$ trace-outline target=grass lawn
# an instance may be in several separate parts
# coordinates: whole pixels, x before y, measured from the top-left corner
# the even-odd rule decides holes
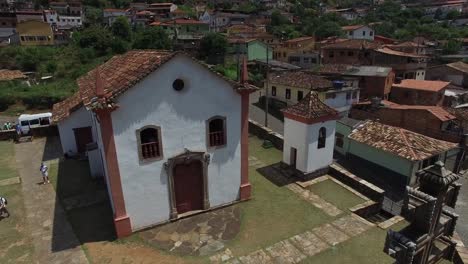
[[[279,187],[272,183],[256,171],[253,167],[249,167],[249,173],[253,191],[251,200],[240,204],[241,214],[242,220],[240,232],[235,239],[227,243],[227,247],[231,249],[235,255],[242,255],[247,254],[260,248],[269,246],[284,239],[288,238],[311,229],[314,227],[330,221],[332,218],[327,215],[320,210],[300,198],[285,187]],[[281,152],[273,148],[265,149],[261,147],[262,141],[255,137],[250,137],[250,155],[269,165],[280,161],[282,156]]]
[[[93,192],[102,187],[100,187],[91,179],[88,162],[84,161],[69,159],[65,159],[58,162],[52,163],[49,167],[49,177],[53,185],[56,192],[61,199],[74,196]]]
[[[309,257],[300,263],[314,264],[331,263],[341,264],[348,263],[371,264],[389,264],[394,263],[394,259],[393,259],[385,253],[383,251],[387,231],[374,226],[373,228],[358,236],[352,238],[334,247],[332,247],[312,257]],[[408,224],[405,220],[391,227],[392,230],[399,230]]]
[[[25,208],[24,210],[22,193],[20,184],[14,184],[16,185],[2,186],[0,188],[0,195],[7,198],[8,202],[8,208],[11,215],[9,218],[0,219],[0,249],[1,263],[32,263],[32,259],[33,245],[28,235],[29,230],[26,230]]]
[[[1,170],[0,175],[0,181],[6,179],[19,176],[16,170],[15,162],[14,145],[12,142],[8,141],[0,141],[0,166]]]
[[[318,195],[323,199],[331,203],[341,210],[347,212],[349,208],[362,203],[366,201],[365,200],[349,191],[343,187],[331,180],[327,180],[314,184],[309,187],[309,190]]]

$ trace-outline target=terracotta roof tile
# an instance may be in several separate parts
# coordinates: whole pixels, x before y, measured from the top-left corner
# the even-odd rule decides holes
[[[449,82],[439,81],[418,80],[410,79],[405,79],[400,82],[402,83],[394,84],[391,86],[400,88],[409,89],[420,90],[434,92],[438,92],[445,88],[450,84]]]
[[[351,25],[349,26],[343,26],[341,29],[344,31],[348,31],[355,30],[366,26],[364,25]]]
[[[338,117],[338,112],[324,103],[318,98],[318,94],[315,92],[310,92],[306,97],[296,104],[288,107],[282,110],[285,115],[289,114],[290,115],[296,116],[307,119],[309,121],[326,118],[333,118]]]
[[[310,89],[319,89],[328,88],[332,87],[332,82],[326,78],[316,75],[311,72],[301,71],[278,71],[280,72],[271,73],[269,77],[270,83],[273,84],[286,85],[286,86],[303,88]]]
[[[456,62],[447,64],[448,67],[455,69],[464,73],[468,73],[468,64],[461,61]]]
[[[312,36],[304,36],[306,37],[302,37],[291,39],[284,42],[287,43],[294,43],[304,41],[310,40],[314,40],[315,38]]]
[[[192,59],[209,70],[214,74],[228,82],[234,89],[241,90],[255,90],[259,88],[247,83],[239,83],[231,80],[212,70],[206,65],[194,59],[182,52],[173,52],[157,50],[133,50],[124,54],[115,56],[108,61],[92,70],[77,80],[79,91],[83,104],[87,107],[92,107],[92,104],[97,101],[96,84],[97,76],[96,72],[99,72],[100,81],[102,84],[102,89],[106,99],[111,99],[116,97],[135,85],[149,74],[156,70],[162,65],[177,55],[182,54]]]
[[[376,49],[381,46],[381,44],[376,42],[371,42],[366,40],[358,39],[350,39],[346,40],[330,44],[323,47],[321,48],[324,49],[350,49],[354,50],[361,49]]]
[[[79,92],[76,92],[75,94],[61,102],[54,104],[52,114],[52,120],[55,122],[59,122],[63,120],[69,116],[70,114],[79,109],[79,107],[83,106],[83,102],[82,100]]]
[[[16,70],[1,69],[0,72],[0,81],[9,81],[17,79],[24,79],[28,77],[21,72],[22,71]]]
[[[424,55],[420,55],[416,54],[403,52],[399,51],[393,50],[387,47],[384,47],[377,49],[374,51],[381,53],[391,55],[404,57],[419,58],[428,58],[428,57]]]
[[[384,151],[412,161],[416,161],[423,160],[457,147],[457,144],[431,138],[402,128],[387,125],[373,121],[367,121],[356,128],[349,136],[349,138],[359,142]]]

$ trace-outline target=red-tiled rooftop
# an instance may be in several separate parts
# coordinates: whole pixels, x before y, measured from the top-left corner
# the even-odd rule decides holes
[[[457,144],[435,139],[401,128],[383,124],[378,122],[369,120],[359,126],[347,137],[358,142],[384,151],[412,161],[420,161],[442,153],[455,148],[459,145]]]
[[[321,101],[318,96],[317,92],[310,92],[306,97],[296,104],[288,107],[282,110],[285,117],[296,119],[297,117],[306,122],[309,123],[333,119],[338,117],[338,112]]]
[[[424,55],[420,55],[416,54],[403,52],[399,51],[393,50],[387,47],[383,47],[375,50],[377,52],[390,55],[405,57],[418,58],[428,58],[428,57]]]
[[[0,72],[0,81],[9,81],[17,79],[25,79],[27,76],[23,74],[20,70],[15,70],[1,69]]]
[[[137,84],[137,83],[171,59],[179,54],[192,59],[190,56],[186,55],[182,52],[173,52],[157,50],[133,50],[124,54],[115,56],[108,61],[92,70],[77,80],[81,97],[85,106],[90,106],[97,99],[96,82],[100,82],[104,94],[107,99],[111,99],[116,97]],[[223,79],[229,83],[235,90],[255,90],[259,88],[247,83],[239,83],[231,80],[212,70],[203,63],[194,59],[192,60],[205,67],[218,77]]]
[[[381,44],[375,42],[371,42],[366,40],[358,39],[347,39],[349,40],[340,41],[335,43],[329,44],[321,48],[326,49],[350,49],[354,50],[363,49],[377,49]]]
[[[202,21],[191,19],[181,18],[177,18],[179,19],[176,19],[168,21],[156,21],[150,24],[150,25],[155,26],[163,25],[167,26],[174,25],[197,25],[195,24],[202,25],[206,25],[208,24]]]
[[[82,100],[79,92],[77,92],[70,97],[60,102],[53,105],[52,116],[52,118],[54,122],[58,122],[63,120],[69,116],[70,116],[70,114],[79,109],[79,107],[83,106],[83,102]]]
[[[438,81],[420,80],[408,79],[404,79],[399,83],[395,83],[391,86],[400,88],[418,90],[433,92],[438,92],[442,90],[447,87],[450,83],[451,82]]]
[[[276,84],[294,87],[319,90],[324,88],[328,88],[332,87],[332,82],[326,78],[316,75],[311,72],[301,71],[281,71],[277,72],[269,74],[269,80],[271,84]]]
[[[304,36],[306,37],[302,37],[291,39],[284,42],[287,43],[294,43],[303,41],[312,40],[315,38],[312,36]]]
[[[348,31],[355,30],[366,26],[364,25],[350,25],[348,26],[343,26],[342,29],[344,31]]]

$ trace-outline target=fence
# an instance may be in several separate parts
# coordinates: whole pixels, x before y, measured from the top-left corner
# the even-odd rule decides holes
[[[284,141],[283,136],[273,131],[268,128],[264,127],[258,123],[252,120],[249,120],[249,133],[254,135],[262,139],[272,142],[273,146],[282,152],[283,148],[283,143]]]

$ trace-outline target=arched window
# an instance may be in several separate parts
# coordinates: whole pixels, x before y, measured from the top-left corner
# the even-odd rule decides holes
[[[326,144],[326,129],[327,128],[324,127],[320,128],[318,138],[318,149],[324,148]]]
[[[221,117],[217,116],[212,118],[207,121],[208,134],[207,136],[208,146],[211,147],[218,147],[226,145],[226,121],[225,117]]]
[[[139,157],[140,161],[151,161],[157,159],[161,159],[163,155],[162,154],[162,149],[161,134],[160,127],[154,126],[146,126],[141,129],[137,130],[138,147]]]

